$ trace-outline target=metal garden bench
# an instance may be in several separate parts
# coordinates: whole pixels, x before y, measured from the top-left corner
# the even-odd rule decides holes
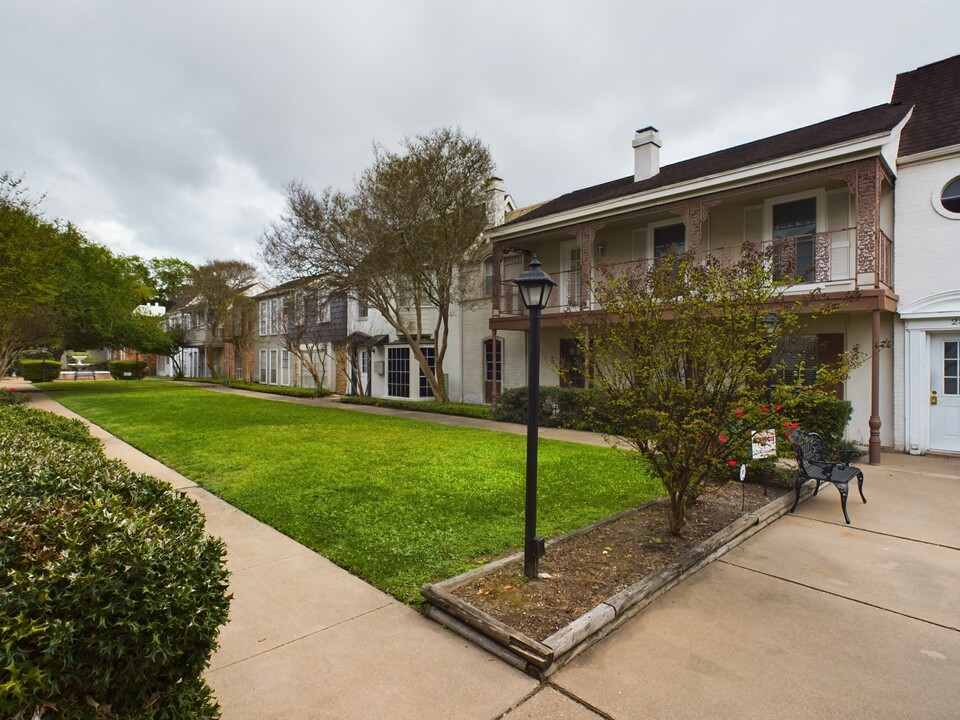
[[[851,523],[847,510],[848,486],[850,481],[856,476],[858,483],[858,489],[864,504],[867,502],[863,494],[863,474],[860,469],[850,464],[855,453],[836,453],[840,462],[827,460],[826,453],[831,453],[830,449],[825,447],[821,436],[814,432],[807,432],[801,429],[795,429],[790,436],[798,466],[798,470],[795,485],[796,498],[790,513],[794,512],[799,502],[801,487],[809,479],[817,481],[813,495],[817,495],[821,484],[827,482],[834,484],[840,493],[842,510],[847,524]]]

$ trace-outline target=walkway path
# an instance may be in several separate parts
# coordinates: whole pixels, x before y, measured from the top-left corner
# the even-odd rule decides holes
[[[960,681],[960,460],[885,454],[881,467],[865,466],[867,505],[850,500],[851,527],[843,523],[836,491],[830,486],[803,504],[796,515],[784,517],[659,599],[633,620],[541,685],[470,645],[304,547],[232,507],[95,426],[109,453],[136,469],[163,478],[199,502],[206,513],[209,531],[227,540],[234,604],[208,675],[228,719],[469,718],[479,720],[690,718],[893,718],[957,719]],[[438,422],[496,428],[502,425],[434,415]],[[36,405],[67,415],[74,415],[45,396]],[[399,413],[365,407],[362,412]]]

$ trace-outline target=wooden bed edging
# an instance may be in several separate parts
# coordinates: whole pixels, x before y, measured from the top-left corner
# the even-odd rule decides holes
[[[540,680],[544,680],[582,652],[611,633],[627,620],[698,570],[724,554],[790,510],[795,496],[793,492],[788,492],[755,512],[742,516],[662,569],[612,596],[541,642],[530,637],[453,595],[450,590],[475,578],[498,570],[504,565],[522,558],[522,553],[514,554],[439,583],[422,585],[421,592],[428,603],[427,616],[513,666]],[[639,508],[634,508],[548,542],[548,546],[590,531]],[[812,480],[801,489],[801,502],[812,495]]]

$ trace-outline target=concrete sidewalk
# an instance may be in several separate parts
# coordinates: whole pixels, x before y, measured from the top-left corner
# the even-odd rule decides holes
[[[853,525],[844,525],[837,493],[830,485],[803,505],[663,596],[626,625],[541,685],[461,640],[304,547],[214,497],[190,481],[94,426],[109,455],[123,459],[131,468],[163,478],[199,502],[207,516],[208,530],[227,540],[234,603],[208,676],[228,719],[371,718],[473,718],[480,720],[691,718],[960,718],[960,460],[884,453],[881,467],[864,466],[866,506],[854,492],[848,505]],[[72,417],[70,412],[41,395],[34,404]],[[470,421],[469,426],[496,429],[505,424]],[[453,425],[467,419],[436,415],[438,421]],[[366,407],[365,412],[399,413]]]

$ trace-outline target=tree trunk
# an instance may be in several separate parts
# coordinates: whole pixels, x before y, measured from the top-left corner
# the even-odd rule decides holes
[[[680,536],[683,529],[686,499],[681,492],[673,491],[670,494],[670,505],[669,522],[671,534],[675,536]]]

